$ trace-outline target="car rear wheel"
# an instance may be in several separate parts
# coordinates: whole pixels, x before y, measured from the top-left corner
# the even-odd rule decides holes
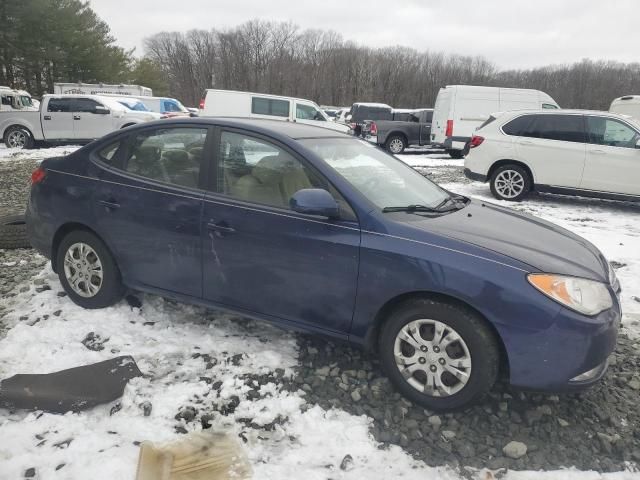
[[[448,303],[426,299],[416,299],[402,304],[392,313],[383,326],[379,339],[379,349],[382,366],[398,390],[410,400],[429,409],[441,411],[460,409],[477,402],[484,397],[496,381],[499,364],[499,348],[495,337],[482,318],[464,308]]]
[[[399,154],[403,152],[406,147],[406,142],[404,138],[400,135],[391,135],[387,140],[385,144],[385,148],[392,154]]]
[[[5,144],[8,148],[29,149],[33,147],[35,142],[31,132],[25,128],[20,126],[12,126],[7,129],[4,136],[3,140]]]
[[[102,241],[92,233],[85,231],[74,231],[64,237],[58,249],[56,259],[56,265],[59,278],[66,292],[73,301],[80,306],[89,309],[103,308],[115,304],[122,298],[124,291],[119,270],[112,256]]]
[[[490,180],[490,189],[495,198],[502,200],[513,201],[520,201],[531,191],[532,181],[530,175],[523,167],[514,164],[502,165],[494,171]]]

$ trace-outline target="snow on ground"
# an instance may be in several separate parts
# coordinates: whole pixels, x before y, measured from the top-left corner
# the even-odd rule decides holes
[[[80,148],[80,146],[74,145],[50,147],[51,148],[32,149],[28,150],[7,148],[4,144],[0,143],[0,162],[12,161],[25,159],[29,159],[41,161],[47,158],[66,155]]]
[[[381,450],[369,432],[370,418],[306,404],[304,392],[283,390],[277,379],[290,377],[298,362],[295,336],[265,324],[165,300],[154,295],[142,295],[142,307],[131,307],[127,302],[99,311],[82,310],[60,294],[63,288],[47,266],[28,290],[1,302],[13,312],[3,320],[9,322],[7,335],[0,340],[0,379],[19,373],[44,373],[103,360],[118,355],[133,355],[145,377],[131,380],[117,410],[113,408],[116,402],[76,414],[55,415],[38,412],[0,412],[0,480],[22,478],[25,470],[34,466],[40,479],[134,479],[139,441],[163,442],[181,437],[174,427],[196,428],[174,418],[182,406],[191,405],[198,409],[201,402],[224,402],[236,396],[241,400],[236,410],[226,416],[214,416],[211,428],[243,433],[247,440],[245,445],[256,479],[413,479],[454,480],[463,478],[448,468],[432,468],[414,460],[398,446]],[[589,239],[611,259],[625,265],[617,270],[623,289],[624,322],[629,332],[640,336],[640,304],[631,297],[640,294],[640,207],[628,204],[539,194],[510,207],[549,219]],[[564,470],[552,472],[508,472],[504,480],[638,480],[639,473],[622,472],[610,474]],[[408,151],[400,157],[413,166],[428,168],[460,168],[464,162],[441,153]],[[486,185],[461,181],[442,185],[459,193],[498,203],[492,198]],[[87,349],[81,342],[90,331],[107,340],[100,352]],[[78,147],[58,147],[25,153],[40,158],[63,154]],[[276,424],[274,430],[244,429],[240,418],[251,418],[256,425]],[[256,385],[248,375],[273,378],[260,386],[258,398],[247,398]],[[212,392],[206,381],[222,379],[219,398],[202,398]],[[352,469],[342,470],[338,466],[347,452],[354,458]],[[23,155],[0,147],[0,161]],[[153,403],[151,414],[145,418],[139,405],[146,401]],[[493,478],[485,472],[475,472],[472,477],[483,480]],[[208,366],[203,354],[219,360],[217,364]],[[50,285],[49,291],[37,286]]]

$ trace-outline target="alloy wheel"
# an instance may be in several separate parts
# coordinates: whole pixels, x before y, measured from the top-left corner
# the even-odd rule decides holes
[[[90,246],[84,243],[74,243],[68,249],[64,258],[64,268],[65,278],[74,292],[80,296],[86,298],[94,297],[100,290],[103,280],[103,270],[101,261],[94,249]]]
[[[453,328],[439,321],[430,319],[419,319],[410,322],[400,329],[395,339],[394,348],[394,356],[397,367],[407,383],[420,392],[433,397],[448,397],[457,393],[467,385],[470,377],[472,366],[471,356],[468,347],[462,338]]]
[[[27,135],[24,131],[18,130],[14,130],[8,134],[7,139],[7,146],[11,148],[24,148],[27,142]]]
[[[391,140],[389,144],[389,148],[392,153],[396,154],[400,153],[403,149],[404,145],[401,139],[397,138],[395,138]]]
[[[525,185],[525,180],[519,172],[514,170],[504,170],[497,175],[495,179],[495,189],[502,197],[510,199],[517,197],[523,192]]]

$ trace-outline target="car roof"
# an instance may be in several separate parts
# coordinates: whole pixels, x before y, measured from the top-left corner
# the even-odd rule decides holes
[[[521,110],[505,111],[492,113],[493,116],[501,116],[506,115],[513,116],[521,114],[548,114],[552,115],[571,114],[594,115],[608,115],[625,118],[629,116],[602,110],[571,109],[527,109],[525,110]]]
[[[321,127],[285,121],[265,119],[260,119],[229,117],[190,117],[188,118],[179,118],[168,120],[160,120],[153,122],[148,122],[140,125],[148,125],[152,124],[161,126],[169,123],[174,124],[208,124],[217,126],[237,128],[249,128],[255,132],[270,135],[274,134],[291,138],[292,139],[315,138],[340,138],[349,137],[346,134],[333,130]]]

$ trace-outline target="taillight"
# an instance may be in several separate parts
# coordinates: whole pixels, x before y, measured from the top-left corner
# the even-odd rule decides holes
[[[472,148],[477,147],[483,143],[485,139],[481,136],[473,135],[470,142],[470,148]]]
[[[453,120],[448,120],[447,119],[445,136],[449,137],[453,136],[453,124],[454,124]]]
[[[199,103],[199,107],[202,111],[205,107],[205,100],[206,99],[202,98]]]
[[[371,122],[370,125],[370,134],[373,135],[377,135],[377,126],[375,122]]]
[[[31,185],[35,185],[43,181],[46,175],[46,171],[43,167],[38,167],[37,169],[32,172],[31,179]]]

